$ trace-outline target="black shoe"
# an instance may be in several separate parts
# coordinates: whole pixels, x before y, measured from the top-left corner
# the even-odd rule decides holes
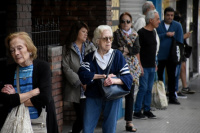
[[[176,99],[170,99],[169,102],[169,104],[173,104],[180,105],[180,102]]]
[[[143,114],[144,115],[151,119],[156,119],[157,117],[150,111],[144,111]]]
[[[134,112],[133,117],[133,118],[137,119],[146,120],[148,118],[140,112],[136,112],[138,113]]]
[[[177,93],[177,98],[186,98],[188,97],[180,92]]]
[[[182,93],[187,94],[194,94],[196,92],[189,87],[185,87],[187,88],[182,88]]]

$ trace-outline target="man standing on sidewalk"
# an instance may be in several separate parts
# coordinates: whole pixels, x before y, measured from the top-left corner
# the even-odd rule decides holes
[[[156,117],[150,110],[152,90],[153,85],[154,81],[154,77],[156,69],[156,50],[157,48],[156,33],[154,29],[155,28],[157,28],[159,26],[160,20],[158,12],[156,10],[152,10],[148,12],[145,18],[147,25],[139,30],[138,33],[139,37],[140,49],[140,56],[139,60],[141,69],[141,73],[142,71],[139,81],[139,90],[137,94],[135,105],[135,108],[133,117],[137,119],[146,119],[146,117],[150,118],[155,119]],[[144,104],[144,110],[143,115],[141,111]]]
[[[157,29],[157,32],[159,36],[160,40],[160,48],[158,54],[158,78],[163,81],[163,73],[166,66],[168,78],[168,83],[169,99],[169,103],[172,104],[180,104],[175,95],[175,73],[177,64],[172,61],[169,60],[169,56],[170,50],[172,43],[173,38],[177,41],[181,43],[183,43],[183,32],[181,24],[173,20],[174,18],[174,9],[171,7],[167,7],[164,11],[164,20],[162,20]]]

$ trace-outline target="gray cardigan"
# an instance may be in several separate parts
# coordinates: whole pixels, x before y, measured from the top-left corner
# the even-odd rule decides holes
[[[64,84],[64,94],[63,92],[64,101],[73,102],[79,103],[80,102],[81,82],[78,75],[77,74],[78,71],[80,66],[80,61],[79,56],[76,51],[74,47],[72,45],[71,48],[69,52],[70,53],[66,55],[66,50],[65,46],[63,49],[63,54],[62,67],[64,78],[63,82]],[[92,44],[85,43],[85,55],[86,55],[91,52],[96,50],[96,47]]]

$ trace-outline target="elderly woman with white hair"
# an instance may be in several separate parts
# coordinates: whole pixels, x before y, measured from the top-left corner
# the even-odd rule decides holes
[[[97,80],[102,78],[106,78],[104,82],[104,86],[109,86],[113,84],[117,84],[122,85],[123,88],[129,90],[131,89],[132,81],[133,80],[129,70],[126,62],[121,52],[118,50],[116,50],[112,65],[109,61],[114,50],[111,48],[113,36],[113,33],[111,27],[106,25],[100,25],[95,29],[94,34],[93,43],[97,45],[97,50],[88,54],[85,58],[79,69],[78,74],[80,79],[82,83],[88,85],[85,92],[86,98],[86,103],[84,113],[84,120],[83,133],[93,133],[96,126],[102,110],[103,112],[103,126],[102,124],[103,133],[115,133],[116,129],[117,119],[119,106],[120,102],[120,98],[114,100],[106,101],[103,97],[98,86]],[[111,65],[110,72],[107,78],[105,74],[108,70],[107,64]],[[120,78],[111,78],[116,76],[117,74],[120,74]]]

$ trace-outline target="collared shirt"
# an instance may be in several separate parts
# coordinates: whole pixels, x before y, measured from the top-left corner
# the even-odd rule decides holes
[[[132,31],[131,27],[128,31],[122,30],[123,32],[129,35],[129,33],[130,35]]]
[[[95,57],[98,64],[101,69],[104,70],[106,69],[107,65],[113,51],[112,47],[107,53],[103,55],[103,59],[101,56],[97,51],[99,51],[97,50],[99,49],[95,50],[94,57]]]

